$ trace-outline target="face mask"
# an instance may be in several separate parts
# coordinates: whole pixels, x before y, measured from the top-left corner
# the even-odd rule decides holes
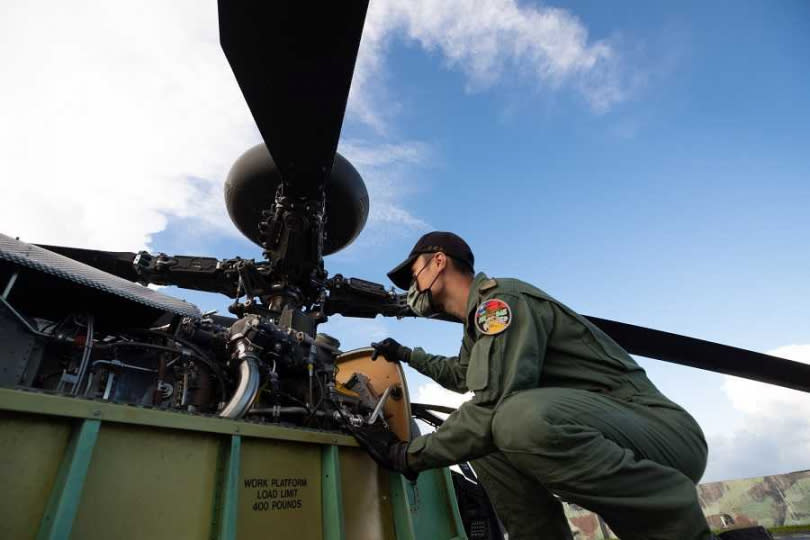
[[[418,291],[417,279],[418,275],[430,264],[428,262],[417,274],[414,278],[408,290],[406,300],[408,305],[417,316],[424,317],[430,317],[439,313],[433,302],[431,289],[439,275],[438,273],[427,288],[422,291]]]
[[[432,295],[430,288],[423,291],[419,291],[415,282],[414,281],[409,288],[406,299],[408,305],[417,316],[424,317],[429,317],[436,314],[436,311],[433,306]]]

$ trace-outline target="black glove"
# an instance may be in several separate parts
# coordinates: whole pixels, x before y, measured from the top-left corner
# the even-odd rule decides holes
[[[389,337],[379,342],[371,343],[371,347],[375,350],[372,352],[371,359],[375,361],[380,354],[389,362],[409,362],[411,354],[411,349],[400,344],[394,339]]]
[[[385,428],[371,425],[365,425],[350,429],[358,442],[381,467],[392,471],[401,473],[407,479],[412,482],[416,481],[418,473],[409,468],[407,462],[407,449],[409,443],[401,441],[395,434]]]

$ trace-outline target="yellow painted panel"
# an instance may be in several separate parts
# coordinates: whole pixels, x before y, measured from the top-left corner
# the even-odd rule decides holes
[[[257,540],[276,539],[313,540],[322,538],[321,471],[321,454],[322,446],[318,445],[256,439],[243,439],[239,485],[238,521],[237,530],[239,540]]]
[[[369,378],[369,383],[373,392],[380,397],[389,385],[399,389],[399,396],[392,395],[386,402],[383,408],[383,414],[391,430],[402,440],[410,440],[411,420],[411,412],[407,384],[401,364],[386,361],[381,358],[375,362],[371,360],[373,349],[369,348],[354,349],[337,357],[337,372],[335,376],[336,381],[341,385],[346,383],[354,373],[360,373]]]
[[[218,436],[151,428],[103,423],[93,455],[72,534],[74,540],[143,539],[209,539],[217,476],[217,464],[219,445]]]
[[[340,448],[340,459],[342,492],[346,538],[352,540],[386,540],[395,538],[394,527],[392,517],[393,513],[391,504],[389,482],[390,473],[377,466],[365,451],[358,449]]]
[[[0,499],[0,538],[22,540],[35,537],[54,481],[66,449],[74,422],[66,419],[58,419],[0,411],[0,488],[2,492]]]

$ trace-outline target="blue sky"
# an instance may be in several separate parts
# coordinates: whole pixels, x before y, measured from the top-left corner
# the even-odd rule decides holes
[[[326,259],[328,271],[386,283],[385,273],[405,255],[419,236],[430,229],[454,230],[473,246],[478,268],[492,276],[517,277],[535,284],[578,311],[766,352],[794,344],[793,357],[810,361],[810,14],[807,2],[545,3],[493,0],[465,10],[456,2],[435,3],[418,14],[399,1],[380,5],[373,0],[340,149],[361,171],[370,190],[372,214],[366,230],[352,246]],[[7,164],[28,154],[18,171],[7,166],[4,177],[23,174],[38,197],[15,186],[11,206],[29,209],[36,197],[40,215],[73,209],[74,228],[9,212],[1,230],[32,240],[130,250],[146,245],[154,251],[258,258],[260,250],[234,234],[222,211],[221,186],[231,161],[259,140],[218,50],[213,10],[198,14],[190,4],[122,16],[88,7],[85,16],[64,12],[48,15],[56,28],[66,17],[75,28],[104,16],[111,33],[97,36],[110,45],[101,53],[72,33],[60,45],[71,51],[72,77],[60,77],[65,61],[40,63],[43,80],[29,76],[22,62],[3,56],[12,66],[3,90],[16,130],[2,130]],[[652,380],[697,417],[713,444],[707,480],[810,468],[810,424],[799,415],[810,410],[810,396],[745,385],[718,375],[641,358]],[[352,349],[390,334],[406,344],[450,355],[458,350],[461,327],[436,321],[350,320],[337,317],[322,327]],[[62,126],[69,181],[86,187],[106,205],[87,205],[59,186],[38,184],[49,170],[31,168],[31,154],[45,126]],[[36,35],[36,13],[20,2],[8,23]],[[444,398],[419,375],[408,372],[414,396]],[[87,171],[93,149],[107,144],[116,161]],[[228,301],[208,295],[176,291],[204,308],[224,308]],[[30,96],[53,96],[48,81],[61,81],[58,105],[36,105]],[[40,43],[25,51],[39,61],[62,54]],[[136,46],[114,36],[141,36],[147,31],[159,46]],[[130,108],[115,122],[92,111]],[[739,401],[746,391],[766,396],[754,407]],[[158,80],[138,95],[127,81]],[[537,22],[541,15],[561,23],[553,31]],[[38,107],[55,107],[59,114],[38,118]],[[780,451],[775,441],[788,441],[793,451]],[[103,84],[84,85],[81,74]]]

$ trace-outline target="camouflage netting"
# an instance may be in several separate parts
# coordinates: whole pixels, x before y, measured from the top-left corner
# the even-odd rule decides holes
[[[761,526],[768,528],[791,526],[810,525],[810,469],[781,475],[708,483],[698,486],[700,502],[710,526],[716,530]],[[605,540],[613,536],[605,523],[595,514],[575,505],[565,504],[566,511],[574,536],[578,540]]]

